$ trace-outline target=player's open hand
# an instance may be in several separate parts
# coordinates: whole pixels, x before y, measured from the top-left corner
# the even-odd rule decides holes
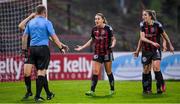
[[[136,52],[133,52],[133,55],[136,59],[139,55],[139,52],[138,51],[134,51]]]
[[[160,45],[157,43],[153,43],[153,44],[156,48],[160,48]]]
[[[174,54],[174,48],[171,44],[170,47],[170,52]]]
[[[163,49],[163,52],[165,52],[167,51],[167,47],[163,47],[162,51]]]
[[[74,50],[79,51],[83,50],[82,49],[82,46],[77,45],[76,49],[75,47]]]

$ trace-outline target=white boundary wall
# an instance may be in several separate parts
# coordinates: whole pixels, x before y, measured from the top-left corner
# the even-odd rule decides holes
[[[116,81],[117,80],[140,80],[142,79],[141,75],[142,76],[143,67],[141,63],[141,53],[139,57],[135,59],[133,56],[132,52],[115,52],[114,55],[114,60],[112,64],[112,70]],[[171,79],[180,80],[180,52],[176,52],[173,54],[169,52],[163,52],[162,55],[161,66],[161,70],[163,74],[164,79]],[[106,74],[104,71],[104,79],[106,80],[108,79]],[[154,78],[154,74],[152,70],[153,80]]]

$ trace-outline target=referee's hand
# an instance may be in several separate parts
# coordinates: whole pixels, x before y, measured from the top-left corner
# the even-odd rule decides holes
[[[64,54],[65,53],[66,53],[65,49],[63,48],[59,50],[61,51],[60,52]]]
[[[69,47],[68,46],[63,44],[62,47],[66,52],[69,51]]]

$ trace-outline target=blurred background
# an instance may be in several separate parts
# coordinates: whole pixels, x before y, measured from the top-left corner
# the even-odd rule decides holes
[[[22,45],[21,40],[23,32],[18,29],[18,25],[21,21],[27,17],[33,12],[35,12],[35,7],[40,4],[47,6],[48,12],[48,19],[51,20],[54,26],[56,33],[61,41],[69,46],[70,50],[67,54],[61,54],[54,44],[50,41],[51,57],[49,68],[49,78],[54,80],[67,79],[91,79],[93,47],[90,47],[80,52],[73,51],[76,45],[82,45],[90,39],[91,34],[91,30],[94,26],[94,17],[96,13],[100,12],[104,14],[107,20],[109,25],[111,25],[114,30],[114,34],[117,39],[117,43],[114,49],[114,60],[112,65],[112,69],[114,73],[116,79],[125,80],[141,80],[142,65],[141,62],[141,56],[136,59],[133,58],[132,52],[136,49],[139,38],[139,24],[142,20],[142,11],[145,9],[151,9],[156,11],[157,15],[157,20],[161,22],[169,36],[175,49],[175,54],[173,55],[168,52],[163,52],[161,64],[161,69],[166,79],[180,79],[180,42],[179,44],[180,36],[180,0],[0,0],[0,81],[12,81],[23,80],[23,67],[24,63],[22,55],[20,54]],[[105,73],[102,69],[101,75],[102,75],[101,79],[107,79]],[[35,80],[35,75],[33,77]]]
[[[28,102],[23,102],[20,100],[25,90],[23,81],[24,79],[24,58],[21,53],[22,39],[23,32],[18,29],[18,24],[33,12],[35,12],[35,7],[40,4],[47,6],[48,12],[48,19],[51,20],[54,26],[56,33],[61,41],[70,47],[70,51],[65,54],[60,53],[54,44],[50,41],[51,57],[48,69],[47,75],[50,82],[50,86],[56,94],[55,98],[49,102],[54,103],[130,103],[128,102],[137,103],[176,103],[180,104],[180,92],[179,88],[180,84],[180,20],[180,0],[0,0],[0,103],[34,103],[33,98],[28,99]],[[157,15],[157,20],[161,22],[169,36],[175,49],[174,55],[169,52],[162,52],[161,70],[165,80],[171,80],[166,82],[167,86],[167,93],[161,95],[155,94],[155,81],[153,81],[153,94],[146,96],[142,96],[141,85],[142,75],[143,67],[141,63],[141,52],[139,58],[134,58],[132,52],[136,49],[139,38],[139,24],[142,20],[141,17],[143,9],[151,9],[156,11]],[[109,25],[111,25],[114,30],[114,34],[117,39],[117,43],[114,49],[114,60],[112,63],[112,70],[115,80],[117,80],[116,85],[117,91],[114,97],[108,97],[107,93],[109,90],[108,79],[105,70],[100,71],[97,92],[98,96],[92,98],[83,96],[85,91],[89,88],[93,68],[92,63],[93,51],[92,46],[80,52],[73,51],[76,45],[82,45],[90,39],[91,34],[91,30],[94,26],[94,15],[99,12],[104,13]],[[31,76],[32,80],[36,80],[36,71],[34,66]],[[35,81],[32,81],[32,89],[35,92]],[[152,79],[154,80],[154,75],[152,70]],[[46,96],[44,92],[42,96]],[[80,81],[73,81],[75,80],[82,80]],[[117,81],[119,80],[126,80],[124,81]],[[4,82],[10,82],[8,83],[2,83]],[[62,81],[67,80],[69,81]]]
[[[109,25],[111,25],[114,30],[114,34],[117,39],[117,44],[114,50],[115,52],[134,51],[136,48],[139,37],[139,24],[141,20],[142,10],[145,9],[151,9],[157,11],[157,19],[162,23],[172,42],[176,51],[180,51],[180,43],[177,41],[180,40],[180,0],[0,0],[0,52],[11,53],[18,53],[21,48],[21,41],[22,32],[20,32],[18,28],[18,24],[31,13],[35,11],[35,7],[43,1],[45,1],[48,9],[48,18],[53,22],[55,30],[61,41],[62,41],[70,47],[70,53],[75,52],[73,48],[77,45],[81,45],[90,39],[91,30],[94,25],[94,17],[96,13],[100,12],[104,14],[107,19]],[[58,49],[51,43],[51,52],[58,52]],[[91,47],[81,51],[84,52],[93,52]]]
[[[81,45],[85,43],[89,39],[91,34],[91,30],[94,25],[94,17],[96,13],[100,12],[104,14],[107,19],[109,25],[113,27],[115,35],[117,39],[117,44],[113,51],[135,51],[139,37],[139,24],[141,20],[142,10],[145,9],[151,9],[156,11],[157,15],[157,19],[162,23],[172,42],[174,46],[176,51],[180,50],[180,43],[177,41],[180,40],[180,0],[48,0],[47,2],[49,19],[53,21],[56,32],[60,37],[61,40],[70,46],[70,52],[74,52],[73,48],[78,44]],[[91,48],[83,51],[85,52],[91,52]],[[57,52],[57,49],[53,50]]]

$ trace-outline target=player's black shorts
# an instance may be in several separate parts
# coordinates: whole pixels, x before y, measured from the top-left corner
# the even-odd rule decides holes
[[[161,55],[162,57],[160,49],[157,50],[153,52],[147,51],[142,51],[142,56],[141,61],[143,65],[147,65],[151,63],[153,59],[154,60],[161,60]]]
[[[30,64],[34,64],[35,65],[37,70],[40,70],[47,69],[49,64],[50,58],[50,52],[48,46],[44,45],[42,46],[31,46],[30,49]]]
[[[93,57],[93,61],[96,61],[101,63],[105,62],[109,62],[114,60],[113,53],[109,53],[111,54],[103,55],[96,55],[96,53]]]
[[[24,64],[30,64],[30,50],[29,47],[27,51],[25,51],[24,56],[25,54],[24,59]]]

